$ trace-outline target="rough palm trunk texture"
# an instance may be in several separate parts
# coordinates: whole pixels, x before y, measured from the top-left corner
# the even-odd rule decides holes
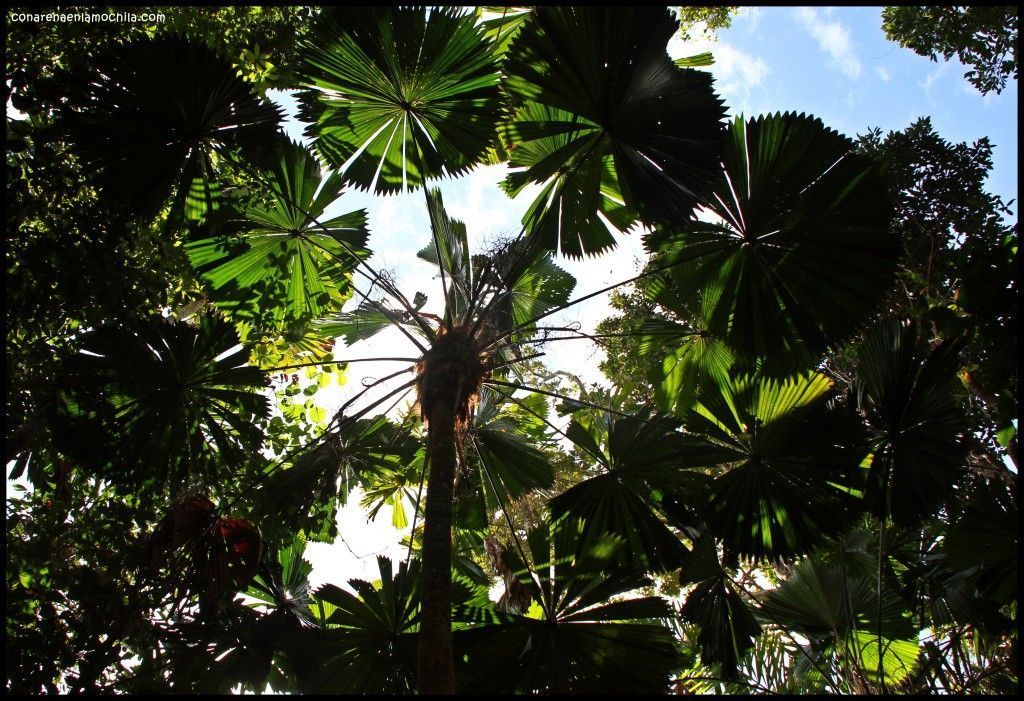
[[[420,694],[453,694],[455,689],[451,625],[451,569],[452,547],[451,541],[453,482],[456,469],[455,418],[451,402],[437,400],[431,409],[428,428],[428,454],[430,469],[426,498],[421,577],[421,613],[418,654],[418,689]]]

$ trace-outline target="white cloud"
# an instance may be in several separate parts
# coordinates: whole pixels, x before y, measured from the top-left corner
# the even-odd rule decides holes
[[[765,61],[759,57],[749,55],[723,42],[713,52],[715,63],[710,69],[717,80],[719,89],[724,95],[732,96],[741,101],[745,101],[752,89],[760,86],[765,76],[769,73],[769,69]]]
[[[875,66],[874,71],[883,82],[887,83],[891,81],[891,76],[887,69],[880,67]]]
[[[831,58],[830,65],[838,70],[851,79],[855,79],[860,76],[862,68],[859,60],[854,53],[853,42],[849,31],[840,21],[829,21],[830,12],[826,12],[824,17],[820,16],[815,9],[808,7],[802,7],[794,10],[794,15],[799,24],[814,37],[822,51],[826,52]]]

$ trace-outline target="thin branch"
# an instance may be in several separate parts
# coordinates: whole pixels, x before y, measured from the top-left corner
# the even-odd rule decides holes
[[[532,354],[515,358],[499,363],[488,366],[488,371],[489,371],[512,365],[519,362],[522,362],[547,355],[543,352],[542,352]]]

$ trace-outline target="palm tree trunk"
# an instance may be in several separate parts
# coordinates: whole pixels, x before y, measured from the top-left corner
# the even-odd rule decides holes
[[[453,485],[456,468],[455,415],[451,401],[434,401],[429,415],[427,451],[430,469],[426,499],[421,572],[421,609],[418,656],[418,691],[422,694],[454,694],[455,686],[451,626],[451,603],[452,513]]]

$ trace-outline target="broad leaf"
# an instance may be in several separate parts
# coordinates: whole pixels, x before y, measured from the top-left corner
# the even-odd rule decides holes
[[[514,145],[510,164],[516,169],[506,182],[506,190],[517,194],[528,182],[541,183],[544,188],[523,222],[548,247],[573,256],[597,253],[613,245],[611,234],[598,217],[599,211],[618,230],[628,228],[636,211],[648,222],[677,220],[688,217],[717,172],[724,106],[713,91],[710,74],[674,66],[665,49],[678,25],[666,8],[644,7],[538,7],[518,35],[506,57],[506,88],[517,107],[512,120],[501,127],[504,141]]]
[[[255,463],[264,436],[258,424],[268,416],[268,401],[261,391],[268,383],[264,373],[247,365],[248,349],[241,347],[230,323],[211,317],[202,317],[198,328],[161,319],[138,324],[131,328],[103,327],[87,334],[79,354],[67,359],[61,376],[62,392],[54,423],[58,448],[121,489],[149,496],[163,492],[178,494],[193,482],[224,486],[222,481],[246,463]]]
[[[427,203],[433,241],[417,253],[418,257],[437,266],[443,271],[448,297],[445,304],[445,313],[447,320],[460,319],[466,313],[473,294],[474,281],[465,224],[448,216],[444,209],[440,189],[432,188],[427,191]]]
[[[484,693],[664,693],[671,673],[681,663],[678,650],[669,628],[649,621],[668,617],[671,613],[665,601],[655,596],[609,603],[610,597],[643,585],[647,580],[638,571],[618,569],[614,564],[621,541],[606,540],[600,549],[581,549],[582,524],[570,520],[551,527],[543,526],[528,535],[529,552],[539,580],[533,579],[525,565],[511,549],[504,552],[511,570],[544,610],[542,619],[479,609],[462,609],[460,617],[473,622],[489,620],[492,624],[456,632],[454,638],[458,668],[457,679],[460,688]]]
[[[350,311],[338,312],[316,322],[313,327],[326,337],[342,337],[346,345],[350,346],[359,341],[368,339],[392,326],[401,326],[414,335],[423,337],[422,329],[410,317],[409,313],[403,310],[389,307],[385,303],[367,299]]]
[[[820,374],[810,373],[783,381],[740,377],[717,388],[707,388],[686,420],[686,429],[695,435],[680,460],[689,467],[715,468],[718,474],[710,486],[702,511],[710,532],[723,539],[732,551],[756,558],[783,557],[805,552],[822,541],[823,536],[837,533],[852,524],[860,509],[858,498],[866,475],[861,465],[868,451],[857,417],[840,408],[827,406],[832,383]]]
[[[246,206],[228,232],[192,241],[186,248],[192,263],[210,287],[212,299],[235,319],[255,320],[264,328],[277,328],[318,318],[340,309],[352,293],[351,273],[360,259],[368,256],[365,209],[318,222],[327,207],[342,195],[345,187],[337,173],[323,179],[320,167],[304,146],[282,139],[276,161],[268,173],[270,206]]]
[[[674,264],[669,272],[680,300],[697,300],[706,329],[747,359],[765,356],[789,358],[792,363],[812,363],[824,350],[849,338],[880,303],[894,281],[901,242],[888,231],[891,207],[878,165],[851,152],[853,143],[812,117],[788,113],[733,122],[723,157],[724,169],[712,193],[699,203],[718,217],[718,223],[672,221],[647,239],[648,250],[660,250],[659,264]]]
[[[654,492],[661,494],[680,488],[679,478],[683,476],[681,457],[686,445],[686,438],[674,429],[675,423],[644,416],[609,419],[606,449],[599,448],[596,438],[574,420],[566,435],[587,453],[596,457],[605,469],[604,473],[579,483],[551,500],[552,516],[557,517],[567,514],[586,523],[587,534],[583,540],[584,547],[607,533],[624,539],[626,546],[621,552],[632,562],[647,569],[666,571],[677,568],[685,550],[678,537],[666,526],[652,506]]]
[[[472,15],[450,8],[408,8],[386,7],[358,8],[324,8],[311,41],[304,46],[305,77],[313,89],[302,95],[300,117],[310,124],[306,134],[314,138],[314,148],[334,167],[343,169],[346,179],[359,187],[386,194],[421,186],[426,179],[460,175],[482,160],[493,140],[500,107],[497,71],[488,41],[474,24]]]
[[[890,514],[899,523],[913,526],[949,494],[963,468],[967,455],[965,418],[955,395],[961,342],[947,341],[932,349],[915,324],[892,319],[875,325],[858,350],[858,378],[862,384],[861,405],[871,427],[876,448],[869,479],[869,500],[876,513]]]
[[[401,562],[396,573],[389,559],[379,556],[377,560],[381,576],[378,587],[363,580],[350,580],[349,584],[357,592],[358,596],[328,583],[315,592],[316,599],[328,603],[333,611],[325,620],[330,636],[325,644],[329,659],[319,693],[367,694],[409,694],[415,689],[416,651],[419,598],[419,562],[415,559],[408,568]]]
[[[727,577],[722,567],[712,538],[705,536],[696,540],[683,559],[680,580],[680,585],[697,584],[689,593],[680,611],[680,618],[701,628],[697,640],[701,648],[701,662],[706,665],[721,664],[722,675],[728,679],[736,679],[739,663],[762,630],[748,607]]]
[[[179,216],[186,201],[193,219],[215,209],[219,198],[215,158],[240,148],[252,154],[264,151],[275,140],[281,113],[238,76],[231,62],[201,44],[174,37],[139,40],[110,50],[97,58],[95,78],[87,84],[85,103],[62,115],[71,137],[90,167],[98,170],[98,184],[108,200],[122,205],[145,221],[152,218],[174,192]]]
[[[764,595],[758,613],[762,620],[794,630],[808,637],[833,637],[840,639],[858,630],[877,634],[880,620],[882,636],[887,639],[907,639],[917,634],[912,618],[903,601],[890,591],[883,589],[881,600],[881,620],[878,616],[879,601],[874,580],[848,575],[840,565],[826,565],[815,559],[806,559],[794,566],[792,574],[782,585]]]

